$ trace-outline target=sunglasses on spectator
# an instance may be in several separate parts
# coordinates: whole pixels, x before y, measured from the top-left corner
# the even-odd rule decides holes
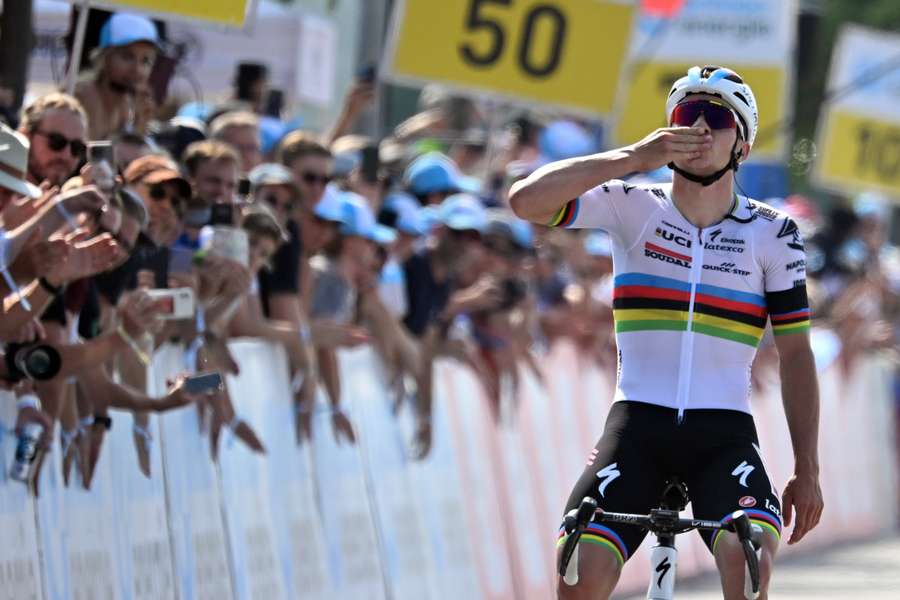
[[[279,212],[287,212],[291,211],[293,207],[293,203],[289,200],[285,202],[279,202],[278,196],[271,194],[263,197],[264,202],[271,206],[275,210]]]
[[[82,140],[74,139],[70,139],[59,133],[55,132],[50,132],[36,131],[33,133],[43,136],[47,139],[47,144],[50,149],[55,152],[63,152],[68,146],[74,157],[80,158],[85,156],[87,146]]]
[[[702,114],[706,122],[711,129],[718,130],[735,128],[737,123],[735,113],[725,105],[712,100],[696,100],[683,102],[676,105],[672,113],[672,124],[676,126],[689,127],[693,125]]]
[[[327,175],[322,175],[312,172],[303,172],[300,176],[302,180],[306,183],[310,185],[320,184],[324,186],[328,184],[332,179],[332,177]]]
[[[150,185],[148,191],[151,198],[156,201],[162,201],[168,199],[176,213],[180,215],[183,213],[186,200],[179,195],[170,193],[163,183]]]

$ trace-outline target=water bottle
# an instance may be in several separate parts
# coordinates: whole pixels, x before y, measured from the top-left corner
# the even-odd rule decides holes
[[[10,470],[10,478],[26,483],[29,479],[31,471],[31,465],[35,458],[37,452],[38,442],[43,432],[43,425],[36,423],[28,423],[22,428],[22,432],[18,437],[14,460]]]

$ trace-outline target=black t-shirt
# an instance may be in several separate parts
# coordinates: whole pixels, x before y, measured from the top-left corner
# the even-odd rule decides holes
[[[403,265],[406,281],[407,301],[407,313],[403,320],[404,324],[413,335],[421,338],[429,324],[436,320],[447,304],[450,294],[451,286],[449,281],[440,282],[436,281],[431,267],[430,256],[426,251],[412,255]]]
[[[293,220],[287,222],[288,240],[280,246],[272,258],[272,270],[262,269],[258,275],[260,296],[265,315],[269,316],[269,300],[272,295],[279,294],[297,294],[299,290],[299,271],[302,254],[302,243],[299,228]]]

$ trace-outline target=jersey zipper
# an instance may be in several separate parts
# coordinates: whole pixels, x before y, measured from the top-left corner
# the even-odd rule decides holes
[[[676,402],[678,411],[677,416],[677,421],[680,425],[684,419],[684,412],[687,406],[691,385],[691,377],[693,357],[694,335],[693,327],[694,313],[697,286],[700,282],[703,266],[704,245],[702,238],[702,228],[698,228],[697,244],[692,244],[692,259],[689,274],[690,292],[686,328],[682,341]]]

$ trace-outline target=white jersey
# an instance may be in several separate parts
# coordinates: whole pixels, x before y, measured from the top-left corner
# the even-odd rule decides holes
[[[810,327],[805,282],[805,256],[798,228],[789,216],[768,206],[738,195],[730,212],[720,223],[701,229],[688,222],[671,200],[671,184],[634,186],[614,179],[593,189],[563,207],[550,225],[574,228],[598,228],[607,231],[612,238],[614,270],[614,312],[619,361],[615,399],[639,401],[679,409],[679,419],[686,408],[732,409],[750,413],[750,366],[769,318],[775,335],[804,332]]]

